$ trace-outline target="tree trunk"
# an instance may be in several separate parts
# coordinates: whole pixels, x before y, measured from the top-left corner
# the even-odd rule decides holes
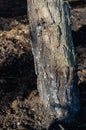
[[[37,76],[37,86],[41,100],[52,118],[58,118],[58,120],[65,121],[72,121],[74,118],[75,113],[77,112],[79,108],[78,101],[78,91],[76,83],[75,61],[74,47],[72,41],[70,26],[71,22],[70,21],[69,10],[69,6],[68,2],[64,2],[63,0],[27,0],[28,2],[28,11],[29,17],[30,33],[31,43],[34,57],[35,69]]]

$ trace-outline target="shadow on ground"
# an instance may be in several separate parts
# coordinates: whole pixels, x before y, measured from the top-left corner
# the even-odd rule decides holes
[[[69,2],[73,9],[74,8],[81,7],[79,8],[84,7],[86,6],[86,0],[68,0],[71,2]]]
[[[81,27],[76,31],[72,31],[72,35],[75,48],[77,46],[81,46],[79,45],[84,46],[86,45],[86,25],[84,25]]]
[[[27,14],[27,0],[17,0],[13,1],[11,0],[7,0],[3,1],[5,0],[0,0],[0,17],[8,17],[6,18],[11,17],[19,16]]]
[[[34,65],[33,58],[31,50],[30,52],[27,52],[23,54],[18,58],[17,57],[13,57],[12,58],[13,54],[9,54],[7,59],[2,63],[0,65],[0,91],[1,89],[0,94],[0,101],[3,100],[6,105],[13,101],[18,95],[23,100],[25,99],[30,92],[31,91],[34,89],[36,89],[36,77],[34,69]],[[0,104],[1,108],[0,106],[0,110],[2,107],[6,107],[7,106],[2,106],[2,104]]]

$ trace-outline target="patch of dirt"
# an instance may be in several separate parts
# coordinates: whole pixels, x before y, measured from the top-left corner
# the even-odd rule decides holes
[[[29,41],[29,28],[27,18],[26,16],[22,16],[24,17],[19,17],[15,19],[11,18],[6,19],[4,18],[0,18],[0,66],[0,130],[26,130],[30,129],[31,130],[36,129],[40,129],[48,127],[47,125],[46,127],[46,122],[49,122],[50,119],[47,114],[44,110],[39,98],[38,93],[36,87],[36,74],[35,76],[33,57],[31,47]]]
[[[29,40],[29,27],[28,23],[27,16],[19,16],[21,17],[11,18],[0,18],[0,130],[46,130],[48,127],[48,130],[62,130],[62,126],[60,125],[59,124],[57,128],[57,124],[53,126],[53,123],[51,123],[51,118],[47,115],[46,111],[42,105],[41,101],[40,101],[36,86],[37,78],[35,74],[33,58],[32,52]],[[76,59],[77,63],[76,63],[78,78],[78,83],[80,90],[80,94],[81,110],[80,115],[81,121],[79,118],[79,125],[75,125],[67,128],[64,126],[66,130],[78,130],[82,129],[84,130],[86,127],[82,127],[81,124],[85,124],[86,122],[86,69],[86,27],[85,14],[86,8],[84,4],[84,8],[80,7],[80,5],[72,6],[72,2],[71,4],[72,8],[71,9],[73,25],[72,26],[72,32],[75,48],[76,55]],[[49,126],[49,121],[51,124],[51,126]]]

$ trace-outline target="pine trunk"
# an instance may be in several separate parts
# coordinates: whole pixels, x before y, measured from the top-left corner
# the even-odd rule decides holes
[[[71,22],[70,21],[69,6],[68,2],[64,2],[63,0],[27,0],[28,2],[28,13],[29,17],[30,33],[31,43],[33,51],[35,67],[35,69],[37,76],[37,86],[41,100],[52,118],[57,118],[62,121],[67,121],[71,122],[79,108],[78,101],[78,91],[76,81],[75,63],[75,59],[74,48],[72,40],[70,26]]]

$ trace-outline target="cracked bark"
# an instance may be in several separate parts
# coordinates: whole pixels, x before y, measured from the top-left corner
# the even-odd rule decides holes
[[[27,0],[28,4],[28,12],[30,28],[30,35],[34,58],[35,68],[37,76],[37,86],[41,100],[52,118],[58,118],[58,120],[65,121],[69,122],[73,120],[75,115],[79,109],[79,104],[77,82],[76,82],[75,61],[75,57],[71,34],[70,25],[71,24],[69,10],[69,6],[68,2],[64,2],[63,0]]]

